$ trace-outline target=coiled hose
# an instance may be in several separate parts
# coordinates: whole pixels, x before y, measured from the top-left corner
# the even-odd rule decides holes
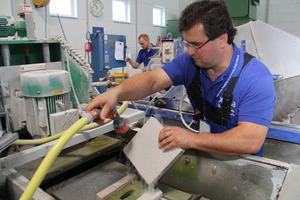
[[[66,131],[65,131],[53,146],[45,157],[30,181],[21,197],[20,196],[20,200],[30,200],[39,186],[46,175],[48,171],[63,148],[68,142],[78,131],[82,131],[84,127],[89,121],[89,119],[85,117],[83,117],[76,122]],[[127,108],[128,104],[128,103],[124,102],[122,106],[118,109],[118,112],[124,110],[123,111],[123,112],[126,110],[125,107]],[[108,119],[107,118],[106,123],[112,120]],[[124,107],[120,110],[120,108],[125,104]]]

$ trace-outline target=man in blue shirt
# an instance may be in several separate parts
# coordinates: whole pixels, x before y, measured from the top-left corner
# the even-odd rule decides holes
[[[185,149],[196,149],[227,156],[235,156],[245,154],[255,154],[261,149],[267,134],[268,129],[273,117],[274,104],[276,99],[272,76],[267,67],[257,59],[246,53],[235,45],[233,41],[236,31],[224,2],[203,0],[194,2],[184,9],[179,20],[179,28],[184,37],[182,41],[186,48],[186,53],[181,54],[164,66],[156,70],[137,75],[127,80],[118,86],[98,96],[87,107],[85,111],[89,111],[96,107],[102,107],[100,118],[97,122],[102,124],[105,117],[118,101],[131,100],[137,100],[173,85],[183,84],[186,88],[190,99],[195,111],[195,116],[202,122],[200,128],[204,126],[206,131],[197,134],[181,127],[171,126],[163,128],[159,134],[158,145],[164,151],[177,147]]]
[[[142,49],[139,52],[135,62],[131,59],[132,58],[127,57],[123,60],[126,62],[129,62],[132,67],[136,69],[140,66],[141,62],[142,63],[144,64],[144,68],[142,70],[143,72],[147,71],[147,67],[150,60],[149,58],[155,55],[156,51],[157,51],[156,49],[152,49],[152,47],[157,47],[151,43],[149,38],[147,34],[141,34],[138,38],[138,42],[140,45]]]

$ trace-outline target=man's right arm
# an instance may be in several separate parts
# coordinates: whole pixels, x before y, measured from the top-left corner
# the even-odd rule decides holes
[[[112,89],[98,96],[92,100],[90,104],[86,108],[86,113],[95,108],[102,108],[101,115],[101,119],[104,120],[109,111],[114,108],[117,102],[122,101],[127,101],[138,100],[143,98],[147,96],[170,86],[173,84],[169,77],[163,69],[160,68],[156,70],[138,74],[128,79],[119,85]]]
[[[124,60],[124,62],[129,62],[132,67],[136,69],[139,67],[140,63],[136,62],[133,61],[130,57],[126,57]]]

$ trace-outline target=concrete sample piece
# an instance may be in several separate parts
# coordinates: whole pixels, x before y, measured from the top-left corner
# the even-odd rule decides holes
[[[148,191],[143,194],[142,196],[137,199],[138,200],[161,200],[161,199],[163,195],[162,191],[157,189],[156,190],[152,192]]]
[[[126,155],[135,167],[140,175],[145,181],[149,186],[153,186],[163,174],[176,160],[184,151],[183,149],[177,147],[172,149],[165,152],[158,147],[158,136],[163,127],[155,118],[151,117],[136,135],[132,139],[126,146],[123,150]]]

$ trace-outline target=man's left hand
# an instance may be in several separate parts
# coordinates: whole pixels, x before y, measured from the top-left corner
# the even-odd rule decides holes
[[[191,148],[192,144],[195,140],[195,136],[198,135],[194,133],[187,130],[186,129],[174,126],[171,126],[163,128],[159,134],[158,143],[159,141],[159,148],[162,148],[164,152],[175,147],[179,147],[184,149],[188,149]]]

